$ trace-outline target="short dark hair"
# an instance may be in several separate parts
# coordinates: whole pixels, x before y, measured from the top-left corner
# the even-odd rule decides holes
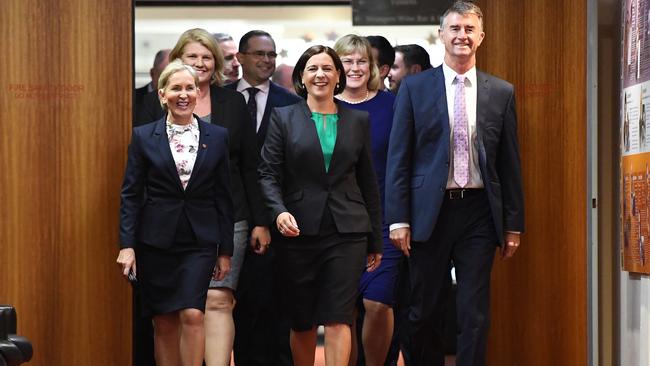
[[[248,51],[249,47],[248,41],[252,38],[257,37],[266,37],[270,38],[273,43],[275,49],[275,42],[272,37],[268,32],[260,30],[253,30],[248,32],[242,36],[239,42],[239,46],[238,50],[243,53]]]
[[[332,48],[321,45],[314,45],[306,50],[299,58],[294,68],[292,75],[292,81],[297,94],[306,99],[307,97],[307,91],[302,82],[302,75],[309,59],[315,55],[325,53],[331,57],[334,63],[336,69],[339,73],[338,87],[334,90],[334,94],[340,94],[345,89],[346,83],[346,77],[343,65],[337,53]]]
[[[366,37],[370,44],[372,48],[377,49],[378,53],[378,66],[386,65],[391,66],[393,65],[395,57],[395,52],[393,47],[387,39],[382,36],[376,35],[372,35]]]
[[[420,65],[422,71],[432,68],[430,61],[430,57],[427,51],[422,47],[416,44],[410,44],[406,45],[399,45],[394,48],[395,52],[399,52],[403,54],[403,58],[405,66],[409,68],[413,65]]]

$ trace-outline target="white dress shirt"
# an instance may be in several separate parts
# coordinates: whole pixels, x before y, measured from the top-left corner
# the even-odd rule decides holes
[[[268,98],[270,86],[270,81],[268,80],[260,84],[253,87],[259,89],[255,96],[256,105],[257,107],[257,112],[256,131],[259,130],[264,113],[266,105]],[[237,91],[243,94],[244,97],[247,103],[250,95],[246,89],[252,86],[245,79],[241,78],[237,85]]]

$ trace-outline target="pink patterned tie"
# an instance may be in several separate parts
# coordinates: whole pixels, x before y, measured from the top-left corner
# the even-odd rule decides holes
[[[468,122],[468,118],[466,109],[465,86],[465,76],[456,75],[456,85],[454,107],[453,144],[454,142],[453,153],[453,159],[454,169],[453,173],[454,181],[462,188],[466,186],[469,180],[469,169]]]

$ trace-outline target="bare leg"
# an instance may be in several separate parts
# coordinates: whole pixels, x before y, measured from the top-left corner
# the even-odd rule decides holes
[[[180,311],[181,334],[180,341],[180,353],[182,362],[182,366],[201,366],[203,361],[205,343],[204,326],[204,317],[203,312],[197,309],[184,309]]]
[[[217,288],[215,289],[209,289],[206,303],[205,324],[205,361],[207,366],[228,366],[230,363],[231,355],[235,333],[235,329],[232,315],[235,303],[232,290],[227,288]]]
[[[347,366],[356,366],[358,359],[358,354],[357,333],[356,323],[357,321],[357,312],[359,311],[355,307],[355,313],[353,323],[351,327],[351,347],[350,358]]]
[[[158,366],[181,366],[179,341],[180,339],[180,321],[178,312],[174,312],[168,314],[156,315],[153,317],[154,327],[154,345],[155,361]]]
[[[393,331],[393,321],[394,321],[392,308],[384,304],[367,299],[363,299],[365,311],[362,336],[366,366],[383,366],[390,346]]]
[[[349,325],[345,324],[329,324],[325,325],[325,362],[326,366],[343,366],[348,365],[351,347],[351,330]]]
[[[314,364],[317,335],[317,328],[315,327],[310,330],[300,332],[291,330],[290,337],[290,343],[294,364],[294,366],[313,366]]]

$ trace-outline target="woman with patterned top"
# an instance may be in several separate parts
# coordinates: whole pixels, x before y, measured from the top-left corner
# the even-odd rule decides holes
[[[261,255],[265,254],[271,241],[269,228],[270,220],[264,207],[258,182],[257,169],[259,158],[256,133],[242,93],[222,87],[224,77],[222,73],[224,62],[221,50],[213,36],[204,29],[196,28],[183,33],[170,53],[170,60],[179,59],[196,70],[199,78],[199,90],[195,112],[202,120],[226,128],[229,136],[229,144],[232,196],[235,207],[234,216],[234,246],[232,260],[232,270],[229,276],[222,280],[210,282],[205,313],[206,347],[205,361],[207,366],[229,366],[235,333],[233,314],[235,303],[234,292],[237,288],[241,270],[247,248],[251,247],[251,252]],[[160,118],[163,113],[157,100],[146,95],[143,106],[146,116],[143,121],[151,121]]]
[[[155,360],[158,366],[202,365],[204,353],[204,314],[208,287],[212,278],[221,280],[230,272],[230,258],[233,252],[233,204],[231,196],[227,129],[201,121],[193,112],[197,102],[199,79],[194,69],[176,59],[164,69],[159,80],[159,98],[166,115],[157,121],[134,128],[121,192],[120,233],[121,248],[117,261],[124,275],[137,280],[142,300],[143,314],[153,316]]]

